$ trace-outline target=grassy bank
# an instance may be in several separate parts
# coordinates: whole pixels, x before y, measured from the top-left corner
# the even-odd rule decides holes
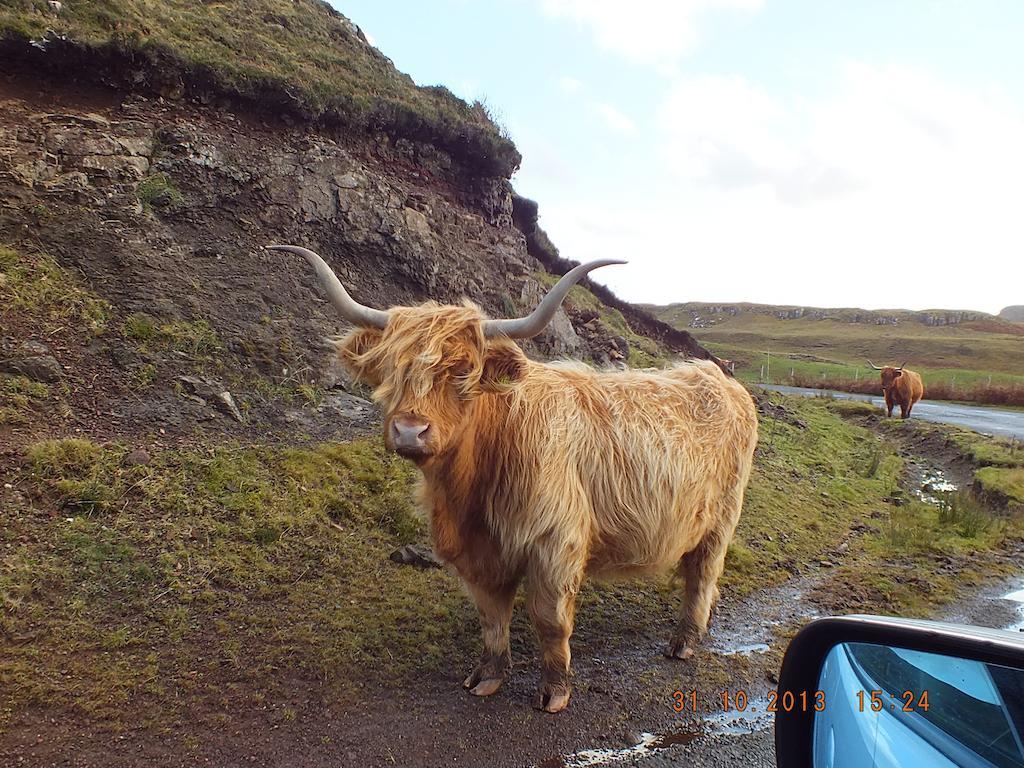
[[[27,61],[35,58],[43,69],[73,69],[80,76],[85,73],[106,84],[117,83],[132,91],[155,91],[172,98],[220,94],[265,109],[344,125],[348,128],[433,143],[485,175],[509,176],[521,161],[517,149],[479,101],[470,106],[443,87],[419,87],[370,44],[356,26],[322,0],[251,0],[245,3],[199,3],[184,1],[109,0],[64,3],[58,12],[45,0],[21,0],[0,7],[0,37],[8,42],[7,55]],[[28,43],[49,36],[45,46]]]
[[[451,574],[396,566],[387,557],[397,545],[423,539],[424,529],[409,505],[412,470],[372,441],[281,449],[226,445],[160,451],[147,466],[128,461],[128,446],[69,439],[33,443],[5,474],[0,576],[0,723],[40,709],[56,708],[114,726],[130,711],[133,719],[168,727],[195,710],[215,719],[230,709],[252,707],[301,678],[342,698],[358,697],[362,685],[395,685],[411,676],[468,663],[477,645],[476,615]],[[847,422],[829,403],[774,397],[763,420],[757,466],[736,540],[730,549],[722,592],[735,597],[804,573],[843,573],[830,591],[856,609],[920,614],[1003,567],[990,555],[1017,533],[1017,522],[984,513],[977,524],[923,505],[893,506],[902,462],[894,450],[863,427]],[[581,596],[579,642],[586,644],[610,632],[664,630],[646,625],[673,612],[678,598],[666,580],[660,586],[638,584],[588,585]],[[532,647],[532,636],[520,611],[513,629],[514,648]]]

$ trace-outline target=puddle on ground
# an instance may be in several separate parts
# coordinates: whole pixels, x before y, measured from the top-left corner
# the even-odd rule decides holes
[[[959,486],[949,480],[941,469],[924,463],[913,465],[911,469],[916,481],[916,487],[910,492],[921,501],[928,504],[937,505],[941,503],[941,495],[959,490]]]
[[[787,583],[759,591],[724,609],[721,615],[713,620],[709,634],[709,646],[715,653],[725,656],[749,656],[768,652],[775,637],[774,629],[796,621],[817,618],[819,614],[805,596],[807,580],[803,578],[795,578]]]
[[[751,643],[739,643],[716,649],[721,655],[728,656],[740,655],[741,656],[747,656],[764,653],[768,652],[770,648],[768,644],[763,642],[753,642]]]
[[[678,745],[688,745],[702,735],[701,731],[677,730],[661,734],[644,733],[640,735],[640,741],[635,745],[618,749],[613,748],[584,750],[568,755],[549,758],[537,764],[536,768],[587,768],[591,766],[603,766],[650,756],[659,751]]]
[[[774,715],[767,711],[767,699],[753,702],[742,712],[734,708],[707,716],[691,728],[674,730],[659,734],[645,732],[640,735],[640,741],[633,746],[621,748],[589,749],[570,754],[551,757],[537,764],[535,768],[590,768],[596,766],[614,765],[625,761],[648,757],[660,751],[676,746],[687,746],[702,736],[738,735],[756,732],[771,727]]]
[[[1005,595],[1001,599],[1007,601],[1017,603],[1017,620],[1003,628],[1010,631],[1019,631],[1024,632],[1024,588],[1020,588]]]

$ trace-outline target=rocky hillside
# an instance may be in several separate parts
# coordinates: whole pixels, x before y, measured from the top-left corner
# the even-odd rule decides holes
[[[706,328],[715,325],[727,319],[743,315],[762,316],[783,320],[829,320],[852,324],[894,326],[917,323],[932,327],[991,321],[998,323],[998,318],[983,312],[968,310],[868,310],[852,308],[821,308],[790,305],[769,305],[746,303],[726,303],[684,302],[662,306],[643,305],[644,309],[676,327]]]
[[[1001,310],[999,314],[1000,318],[1011,322],[1024,323],[1024,305],[1016,305],[1012,306],[1009,306]]]
[[[537,205],[513,195],[509,178],[520,160],[514,146],[478,105],[467,106],[442,88],[418,88],[367,42],[356,26],[318,0],[260,0],[244,6],[127,0],[66,4],[21,0],[0,8],[0,110],[0,226],[3,345],[0,369],[52,381],[52,398],[90,398],[64,408],[69,428],[96,422],[186,434],[198,423],[262,433],[268,423],[321,435],[366,417],[365,394],[343,380],[325,340],[341,327],[302,261],[261,250],[269,242],[302,243],[323,253],[359,300],[374,305],[471,299],[495,316],[524,312],[553,279],[569,267],[537,225]],[[675,330],[590,283],[576,290],[549,332],[527,347],[531,355],[576,355],[603,364],[651,364],[680,355],[708,357],[688,333]],[[76,287],[103,318],[85,330],[82,314],[60,313],[60,297],[39,288],[54,282]]]

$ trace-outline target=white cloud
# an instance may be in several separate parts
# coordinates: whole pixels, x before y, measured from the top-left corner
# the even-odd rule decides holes
[[[629,134],[636,131],[636,125],[632,119],[617,108],[609,103],[602,102],[594,105],[595,109],[606,125],[613,133],[620,134]]]
[[[706,76],[681,79],[670,89],[658,117],[656,150],[645,163],[607,187],[553,206],[540,196],[548,232],[568,258],[627,257],[631,264],[599,276],[626,298],[637,301],[732,300],[841,306],[997,309],[1021,301],[1024,243],[1019,211],[1024,189],[1024,112],[1001,92],[961,87],[914,69],[851,64],[843,68],[831,92],[818,98],[778,97],[744,79]]]
[[[583,85],[581,81],[571,76],[566,75],[559,78],[558,83],[560,89],[567,94],[574,94],[579,92]]]
[[[698,42],[697,19],[703,13],[718,10],[754,11],[762,6],[764,0],[633,0],[629,4],[614,0],[541,0],[542,11],[551,17],[568,19],[589,29],[600,47],[632,60],[665,66],[673,63],[683,54],[693,49]]]

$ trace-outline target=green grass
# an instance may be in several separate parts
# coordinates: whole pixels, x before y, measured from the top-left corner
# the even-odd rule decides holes
[[[28,254],[0,245],[0,326],[6,326],[18,314],[30,315],[36,324],[33,330],[40,333],[50,334],[67,328],[68,324],[75,324],[98,336],[104,331],[110,312],[109,304],[81,286],[79,281],[46,254]]]
[[[770,399],[795,420],[807,425],[803,428],[780,418],[762,415],[756,469],[748,489],[746,505],[727,562],[723,589],[744,593],[789,579],[794,569],[824,557],[857,524],[875,512],[896,487],[902,464],[896,453],[881,444],[867,429],[850,424],[831,411],[827,403],[770,395]]]
[[[1008,467],[1024,467],[1024,445],[1021,441],[1002,438],[984,438],[971,431],[963,430],[955,433],[953,438],[974,463],[983,466]]]
[[[370,442],[282,450],[236,447],[157,454],[151,466],[122,466],[126,448],[99,445],[86,440],[53,440],[31,446],[15,483],[28,491],[29,503],[6,510],[0,545],[5,554],[0,571],[0,646],[0,710],[59,703],[96,716],[116,719],[126,701],[217,695],[216,681],[241,676],[257,686],[283,668],[299,670],[345,691],[360,678],[353,673],[388,660],[385,675],[395,676],[410,668],[435,668],[452,638],[472,639],[472,613],[457,585],[446,573],[395,567],[386,557],[393,547],[423,537],[422,522],[411,512],[409,466]],[[39,632],[29,645],[8,640]]]
[[[131,56],[132,71],[142,71],[169,96],[181,91],[178,79],[189,89],[222,91],[294,115],[343,123],[347,127],[419,141],[430,141],[489,175],[509,176],[521,159],[513,144],[491,118],[486,103],[467,104],[442,87],[419,87],[363,39],[346,19],[321,0],[251,0],[245,3],[195,2],[188,0],[102,0],[65,3],[60,14],[53,14],[45,0],[20,0],[0,7],[0,33],[23,40],[42,37],[49,30],[94,49],[102,49],[104,57]]]

